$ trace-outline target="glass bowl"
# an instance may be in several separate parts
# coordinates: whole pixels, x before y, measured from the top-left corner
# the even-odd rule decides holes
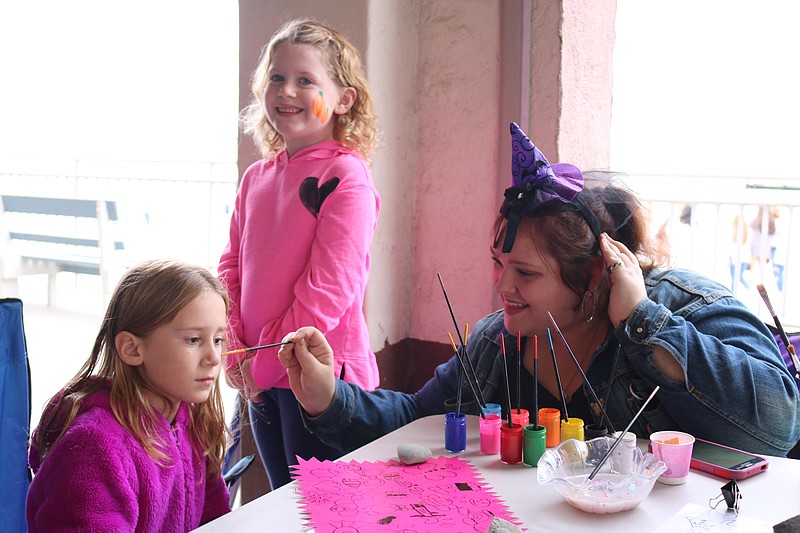
[[[651,453],[642,453],[639,448],[623,441],[617,447],[592,480],[587,479],[595,467],[614,443],[614,438],[605,436],[586,441],[568,439],[557,447],[548,449],[539,460],[537,478],[541,485],[552,484],[568,504],[587,512],[601,514],[618,512],[636,507],[650,492],[656,480],[668,468],[664,462],[656,459]]]

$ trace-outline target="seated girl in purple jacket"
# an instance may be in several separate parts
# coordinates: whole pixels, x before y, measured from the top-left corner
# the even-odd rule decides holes
[[[205,269],[173,261],[148,261],[128,270],[115,290],[91,354],[77,375],[48,403],[30,442],[29,463],[35,474],[27,498],[27,516],[29,532],[62,530],[187,532],[229,511],[228,492],[221,473],[226,433],[218,380],[226,332],[227,296],[219,281]]]

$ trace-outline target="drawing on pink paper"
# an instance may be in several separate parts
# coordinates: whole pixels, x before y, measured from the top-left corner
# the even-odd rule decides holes
[[[398,461],[376,462],[304,460],[300,458],[294,474],[299,483],[301,498],[299,504],[309,525],[317,533],[367,533],[375,531],[397,533],[418,531],[485,532],[494,516],[498,517],[520,526],[519,522],[476,471],[470,463],[457,457],[437,457],[415,465],[405,465]]]

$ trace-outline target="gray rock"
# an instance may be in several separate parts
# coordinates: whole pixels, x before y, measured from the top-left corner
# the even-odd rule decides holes
[[[411,465],[425,462],[427,459],[431,458],[432,454],[430,449],[424,446],[416,444],[401,444],[397,446],[397,451],[398,459],[403,463],[407,465]]]
[[[522,530],[515,525],[503,519],[498,517],[494,517],[488,527],[485,533],[522,533]]]

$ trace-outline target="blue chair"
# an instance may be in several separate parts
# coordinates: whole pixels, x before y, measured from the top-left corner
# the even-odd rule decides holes
[[[223,464],[223,478],[229,490],[230,499],[229,502],[232,508],[239,491],[242,477],[252,464],[255,458],[255,454],[242,456],[242,442],[241,438],[243,427],[242,418],[242,408],[246,409],[246,403],[241,398],[237,397],[234,407],[234,411],[230,425],[230,430],[233,436],[233,440],[226,452]]]
[[[233,486],[249,468],[255,458],[255,454],[244,456],[226,472],[223,474],[223,478],[229,490],[231,490]]]
[[[0,299],[0,485],[4,494],[0,500],[0,514],[3,531],[15,533],[27,531],[25,508],[26,497],[32,477],[27,462],[27,452],[30,428],[31,408],[31,395],[30,372],[22,316],[22,303],[18,298]]]

